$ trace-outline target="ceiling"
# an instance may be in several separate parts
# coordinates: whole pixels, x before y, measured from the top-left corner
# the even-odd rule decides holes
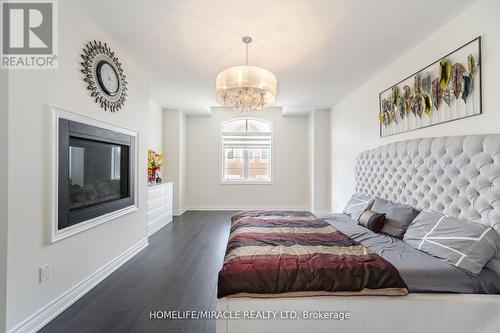
[[[207,113],[215,104],[215,77],[222,69],[244,63],[245,50],[240,38],[249,34],[254,40],[249,49],[249,63],[271,70],[278,77],[278,97],[276,105],[283,106],[286,113],[306,113],[312,110],[330,107],[351,91],[381,70],[476,0],[416,0],[412,1],[390,0],[227,0],[143,0],[87,0],[77,2],[95,24],[103,29],[137,62],[148,72],[151,78],[152,99],[165,108],[180,108],[189,113]]]

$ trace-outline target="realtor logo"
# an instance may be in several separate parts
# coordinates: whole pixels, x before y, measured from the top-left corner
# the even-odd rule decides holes
[[[2,45],[1,68],[22,68],[26,69],[45,68],[57,68],[57,10],[55,0],[33,0],[29,2],[16,0],[4,0],[1,4],[2,11],[1,15],[2,19]]]

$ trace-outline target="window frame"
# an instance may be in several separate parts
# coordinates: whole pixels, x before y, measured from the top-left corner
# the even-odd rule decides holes
[[[274,149],[274,126],[273,121],[262,118],[256,117],[240,116],[236,116],[220,121],[219,150],[219,181],[221,185],[274,185],[274,165],[273,161]],[[224,178],[225,173],[224,170],[225,164],[225,160],[223,142],[223,133],[224,125],[227,123],[236,120],[252,120],[263,121],[269,124],[270,128],[270,145],[268,157],[269,169],[269,180],[255,179],[244,180],[240,179],[234,180]]]

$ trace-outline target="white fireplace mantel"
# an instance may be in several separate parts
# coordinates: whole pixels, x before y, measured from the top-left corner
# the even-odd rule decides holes
[[[93,119],[53,106],[51,109],[50,120],[51,135],[50,136],[50,178],[49,182],[50,186],[50,226],[49,243],[53,243],[61,240],[99,225],[138,210],[139,195],[138,186],[138,172],[135,172],[132,180],[134,183],[133,192],[134,190],[134,201],[132,205],[95,218],[90,219],[69,227],[59,230],[58,227],[58,172],[59,162],[58,158],[59,154],[59,119],[65,119],[82,123],[125,134],[134,137],[137,143],[138,133],[134,131],[126,129],[104,122]],[[133,160],[135,166],[135,170],[138,170],[138,149],[135,149]]]

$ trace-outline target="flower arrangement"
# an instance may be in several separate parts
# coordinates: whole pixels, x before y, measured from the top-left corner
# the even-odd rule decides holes
[[[151,182],[155,182],[156,178],[156,173],[161,170],[161,167],[163,163],[163,153],[159,153],[149,148],[148,153],[148,180]]]

